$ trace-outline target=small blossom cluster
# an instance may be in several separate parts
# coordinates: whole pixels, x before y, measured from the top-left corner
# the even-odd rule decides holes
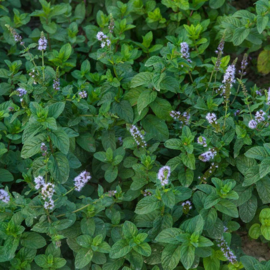
[[[248,125],[250,129],[256,129],[257,125],[258,125],[257,121],[252,119],[252,120],[249,121]]]
[[[256,92],[256,95],[261,96],[263,95],[263,90],[259,89],[260,90],[256,90],[255,94]]]
[[[184,112],[182,115],[181,112],[177,111],[172,111],[171,110],[170,115],[173,119],[178,121],[182,124],[189,125],[190,118],[190,114],[188,112]]]
[[[39,46],[38,45],[38,50],[43,51],[45,51],[47,47],[47,39],[43,36],[42,35],[38,42]]]
[[[45,143],[41,143],[41,147],[42,155],[45,156],[49,153],[47,151],[48,149]]]
[[[15,91],[17,91],[19,97],[20,96],[21,97],[27,94],[27,91],[26,90],[22,88],[19,88]]]
[[[54,193],[55,193],[55,185],[51,183],[45,183],[43,187],[41,189],[41,195],[44,201],[44,208],[47,209],[53,209],[54,207],[54,202],[52,198]]]
[[[227,232],[228,230],[228,229],[225,225],[224,227],[224,232]]]
[[[108,27],[108,28],[111,34],[113,32],[114,26],[114,20],[112,15],[110,13],[110,23]]]
[[[215,155],[216,157],[217,152],[214,148],[210,148],[209,150],[199,156],[199,159],[204,162],[207,162],[213,159],[214,159]]]
[[[15,29],[8,25],[5,25],[13,36],[13,37],[15,41],[16,42],[20,42],[21,45],[23,45],[23,42],[21,42],[22,38],[15,30]]]
[[[213,162],[209,168],[203,175],[204,176],[199,176],[198,179],[202,181],[201,182],[207,183],[206,182],[206,181],[210,176],[211,178],[211,176],[218,167],[219,167],[218,164]]]
[[[47,209],[53,209],[54,207],[54,202],[52,198],[54,193],[55,193],[55,185],[51,183],[45,183],[44,178],[41,176],[39,176],[34,179],[35,185],[35,189],[37,190],[41,190],[41,196],[44,201],[44,208]]]
[[[186,201],[181,204],[183,207],[184,208],[188,208],[190,211],[192,209],[192,205],[190,201],[188,200]]]
[[[8,192],[3,189],[0,189],[0,201],[4,201],[2,202],[7,203],[10,201],[10,197],[8,193]]]
[[[57,91],[61,90],[60,89],[60,80],[61,79],[57,78],[53,81],[53,89]]]
[[[109,191],[108,192],[108,196],[111,197],[115,196],[117,192],[116,190],[111,190]]]
[[[146,197],[147,196],[151,196],[153,194],[149,191],[145,190],[143,192],[143,196]]]
[[[217,240],[215,241],[217,241],[217,245],[220,249],[225,257],[229,260],[229,262],[233,264],[236,263],[237,263],[237,258],[234,254],[225,240],[223,236],[221,239]]]
[[[225,40],[224,41],[224,37],[223,37],[220,42],[218,46],[216,51],[215,51],[217,55],[218,53],[217,59],[215,65],[215,71],[219,71],[220,66],[221,62],[221,58],[223,53]]]
[[[241,62],[241,69],[239,70],[239,74],[242,76],[246,75],[246,68],[248,64],[247,58],[247,54],[244,54],[244,56]]]
[[[270,105],[270,88],[268,89],[267,98],[267,103],[265,104]]]
[[[181,47],[181,52],[182,58],[186,59],[189,63],[193,62],[190,60],[189,50],[189,46],[186,42],[182,42],[180,45]]]
[[[259,123],[265,121],[264,115],[265,117],[266,113],[262,110],[260,110],[256,112],[255,115],[255,120]]]
[[[161,185],[164,186],[168,184],[169,183],[169,179],[171,171],[170,167],[168,166],[163,166],[159,171],[157,177],[159,180]]]
[[[148,145],[146,143],[144,137],[137,127],[134,125],[132,125],[130,129],[130,132],[138,146],[145,147]]]
[[[81,172],[76,178],[75,176],[74,180],[75,190],[78,191],[80,191],[91,178],[90,173],[86,171]]]
[[[266,113],[262,110],[260,110],[256,112],[255,115],[255,120],[253,119],[249,121],[248,125],[250,129],[256,129],[258,124],[265,121],[265,117]]]
[[[203,147],[207,147],[207,145],[206,138],[202,136],[201,136],[197,138],[197,143],[203,146]]]
[[[232,88],[233,83],[235,83],[235,75],[236,69],[234,64],[228,66],[224,75],[222,83],[223,83],[217,91],[218,92],[222,95],[225,95],[227,85],[229,85],[230,89]]]
[[[210,125],[211,124],[217,124],[217,117],[215,113],[207,113],[206,118]]]
[[[97,33],[96,37],[100,42],[101,40],[101,47],[104,48],[106,46],[110,46],[111,42],[107,35],[106,35],[102,32],[101,31]]]
[[[235,116],[239,115],[240,111],[238,108],[234,113]]]
[[[87,92],[85,91],[81,91],[77,94],[81,97],[79,98],[87,98]]]
[[[37,75],[34,69],[30,72],[29,71],[29,76],[33,78],[34,79],[33,84],[37,84],[36,79],[37,79]]]

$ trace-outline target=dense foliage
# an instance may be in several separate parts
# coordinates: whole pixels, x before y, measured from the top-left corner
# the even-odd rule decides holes
[[[270,92],[267,85],[256,86],[247,76],[247,68],[255,74],[270,72],[270,0],[260,0],[240,11],[233,2],[222,0],[164,0],[160,1],[144,0],[117,1],[113,0],[57,1],[33,1],[8,0],[0,2],[1,61],[0,68],[0,269],[56,269],[127,270],[134,269],[171,270],[176,269],[237,270],[270,270],[270,262],[260,262],[255,258],[245,255],[241,248],[241,231],[266,244],[270,243],[270,128],[269,124]]]

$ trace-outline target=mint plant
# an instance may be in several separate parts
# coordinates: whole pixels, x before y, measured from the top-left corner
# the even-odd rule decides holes
[[[269,262],[261,262],[245,253],[241,247],[241,231],[264,243],[269,242],[270,162],[269,122],[270,90],[268,85],[257,84],[248,77],[248,68],[266,74],[268,69],[269,1],[260,0],[245,10],[237,10],[233,3],[224,0],[208,1],[165,0],[161,1],[79,1],[8,1],[1,1],[0,18],[1,44],[0,95],[0,269],[58,269],[125,270],[140,269],[165,270],[182,269],[231,270],[242,269],[253,270],[269,268]],[[251,54],[260,49],[258,62],[250,59]]]

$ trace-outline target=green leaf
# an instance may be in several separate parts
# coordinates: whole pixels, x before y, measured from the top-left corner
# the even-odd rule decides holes
[[[112,247],[110,254],[110,258],[115,259],[117,259],[123,257],[130,252],[132,248],[131,248],[126,240],[122,239],[122,240],[117,241]]]
[[[261,234],[261,228],[260,224],[256,223],[254,224],[249,228],[249,232],[248,233],[250,237],[254,239],[258,239]]]
[[[31,138],[30,138],[26,141],[25,142],[22,149],[21,153],[21,157],[25,159],[28,158],[29,158],[40,152],[41,152],[41,148],[40,150],[41,143],[45,141],[46,137],[47,136],[43,133]]]
[[[261,179],[259,171],[259,165],[255,165],[257,166],[254,166],[248,169],[245,174],[245,179],[243,183],[243,186],[249,186],[257,182]]]
[[[65,103],[63,102],[58,102],[53,104],[52,104],[48,106],[48,117],[58,118],[64,110],[65,106]]]
[[[235,46],[239,46],[248,36],[250,32],[250,29],[243,27],[239,27],[234,30],[233,38],[233,42]]]
[[[181,257],[181,247],[182,246],[169,244],[168,246],[167,244],[162,252],[161,260],[163,268],[167,270],[171,270],[175,269],[179,262]]]
[[[162,141],[166,141],[169,137],[169,131],[167,126],[164,120],[162,120],[152,115],[147,115],[142,121],[142,123],[144,130],[152,136],[155,140]]]
[[[245,154],[246,157],[251,158],[257,159],[259,160],[263,160],[268,157],[269,157],[269,155],[264,147],[260,146],[255,146],[257,147],[253,147],[248,150]]]
[[[164,99],[158,98],[156,98],[155,101],[150,104],[150,106],[153,111],[158,118],[166,120],[171,120],[170,111],[171,113],[172,109],[170,102]]]
[[[194,261],[195,257],[195,247],[191,245],[185,244],[184,243],[181,247],[181,261],[184,266],[186,269],[190,269]]]
[[[257,64],[258,71],[265,75],[269,73],[270,73],[270,50],[264,50],[262,51],[261,51],[258,57]]]
[[[221,7],[225,2],[225,0],[210,0],[209,2],[209,6],[213,9],[217,9]]]
[[[138,230],[136,226],[131,222],[129,221],[125,221],[125,222],[122,228],[123,234],[125,239],[129,239],[132,238],[138,234]]]
[[[59,54],[59,58],[62,59],[63,62],[67,61],[70,56],[72,52],[72,46],[68,43],[64,45],[63,45],[60,50]]]
[[[157,92],[155,91],[150,90],[146,90],[142,92],[139,97],[137,103],[138,114],[140,115],[144,108],[145,108],[156,99],[157,95]]]
[[[229,216],[236,218],[238,217],[238,211],[236,205],[231,201],[225,199],[223,200],[222,200],[216,205],[215,206],[216,209],[221,212]]]
[[[111,166],[106,170],[105,175],[105,180],[110,183],[114,181],[117,177],[118,173],[118,167],[116,166]]]
[[[260,34],[264,31],[268,23],[269,19],[269,17],[268,16],[264,16],[258,15],[257,18],[257,29]]]
[[[132,108],[130,104],[127,100],[122,100],[120,103],[116,102],[114,102],[112,108],[112,112],[116,114],[121,118],[127,122],[130,123],[134,122],[133,121],[133,117],[134,117]]]
[[[14,177],[13,176],[8,170],[0,168],[0,177],[1,175],[0,179],[0,183],[3,182],[10,182],[14,180]]]
[[[176,238],[176,236],[177,236],[183,232],[180,229],[176,228],[169,228],[161,231],[155,239],[155,241],[163,243],[171,244],[175,244],[175,245],[179,244],[179,242]]]
[[[135,212],[137,214],[141,214],[139,215],[146,214],[147,214],[161,207],[161,202],[157,200],[158,199],[153,196],[147,196],[139,201],[136,207]]]
[[[216,270],[220,269],[220,260],[214,256],[209,257],[203,258],[203,265],[205,270]]]
[[[93,251],[91,249],[81,248],[77,254],[76,253],[75,262],[75,267],[80,269],[84,267],[91,262],[93,255]]]
[[[243,256],[240,258],[240,262],[241,261],[243,265],[245,270],[257,270],[253,267],[257,264],[258,264],[258,260],[257,260],[254,258],[250,256]]]
[[[180,182],[183,186],[188,187],[192,184],[194,177],[194,171],[188,168],[182,167],[181,167],[178,174],[178,178]]]
[[[96,150],[95,140],[91,134],[89,133],[82,133],[84,134],[80,134],[80,136],[76,138],[76,141],[81,148],[88,152],[95,152]]]
[[[194,154],[185,153],[181,153],[181,155],[180,156],[182,161],[185,166],[192,170],[195,170],[195,162],[196,162]]]
[[[169,149],[178,150],[180,150],[181,149],[183,145],[180,139],[170,139],[165,142],[165,147]]]
[[[162,195],[162,202],[168,207],[172,209],[175,205],[175,196],[172,190],[167,191],[169,192],[164,192]]]
[[[138,253],[143,256],[148,257],[151,255],[151,248],[149,244],[147,243],[141,243],[141,244],[134,246],[133,249],[134,250]]]
[[[131,81],[131,86],[129,87],[133,88],[143,85],[147,85],[152,82],[153,74],[154,73],[148,72],[142,72],[138,74],[133,77]]]
[[[66,155],[69,151],[69,138],[65,131],[63,129],[59,128],[56,130],[51,132],[50,137],[54,145],[55,146],[64,154]]]
[[[267,176],[267,178],[262,179],[256,183],[256,188],[258,192],[258,194],[264,205],[270,203],[270,180]]]
[[[248,223],[253,219],[256,213],[257,207],[257,198],[253,195],[250,199],[239,207],[239,213],[240,217],[243,222]]]
[[[59,152],[56,153],[50,156],[50,161],[49,159],[50,164],[49,165],[49,169],[51,173],[53,178],[58,182],[61,183],[65,183],[67,180],[69,176],[69,173],[70,169],[68,160],[66,157],[66,156]]]
[[[44,247],[46,245],[46,241],[44,237],[43,238],[40,234],[33,232],[24,232],[21,238],[21,245],[27,248],[38,249]]]
[[[82,247],[89,249],[90,249],[93,239],[91,236],[87,235],[81,235],[76,238],[76,242]]]

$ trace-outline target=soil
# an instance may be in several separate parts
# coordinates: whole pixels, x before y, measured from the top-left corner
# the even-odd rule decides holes
[[[242,249],[245,254],[256,258],[257,260],[262,261],[266,261],[270,260],[270,248],[267,243],[263,243],[259,240],[255,240],[250,238],[247,236],[242,236]]]

